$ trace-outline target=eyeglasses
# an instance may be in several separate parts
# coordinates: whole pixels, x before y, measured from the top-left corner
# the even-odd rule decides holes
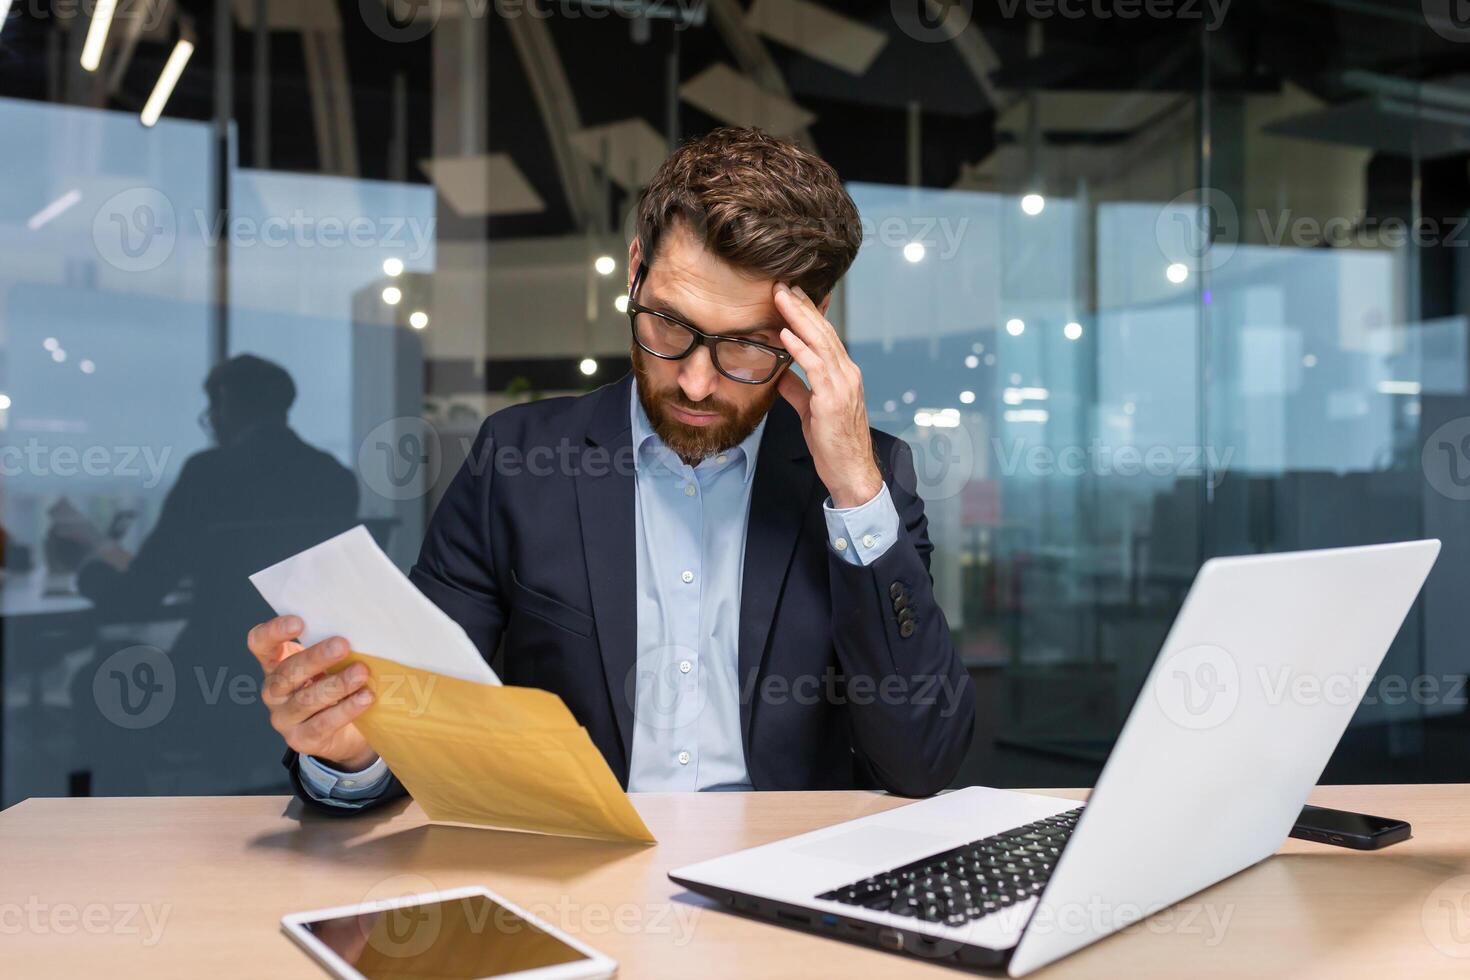
[[[782,349],[751,341],[708,334],[674,317],[639,305],[634,299],[643,280],[646,266],[640,263],[636,272],[628,304],[628,311],[633,339],[642,350],[663,360],[679,360],[687,357],[701,345],[709,347],[712,364],[720,374],[737,383],[755,385],[770,383],[794,358]]]

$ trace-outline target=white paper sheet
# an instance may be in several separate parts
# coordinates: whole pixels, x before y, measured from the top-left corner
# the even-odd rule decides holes
[[[306,623],[301,642],[307,646],[333,636],[343,636],[356,651],[463,680],[498,685],[500,681],[460,625],[425,597],[379,548],[365,527],[361,525],[249,576],[252,583],[279,615],[297,615]]]

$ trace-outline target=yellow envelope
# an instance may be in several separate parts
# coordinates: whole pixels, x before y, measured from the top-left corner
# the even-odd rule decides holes
[[[355,651],[332,672],[359,661],[369,666],[375,701],[355,724],[433,822],[613,841],[656,842],[597,748],[558,696],[540,689],[486,685],[444,676]]]

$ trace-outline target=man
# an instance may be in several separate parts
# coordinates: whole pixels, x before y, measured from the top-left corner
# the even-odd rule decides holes
[[[619,780],[631,791],[828,789],[877,786],[906,795],[934,794],[955,776],[975,721],[973,692],[932,591],[926,523],[907,446],[868,427],[860,374],[823,314],[861,242],[857,211],[830,165],[793,145],[747,129],[720,129],[679,149],[657,172],[639,204],[638,233],[628,252],[633,375],[590,394],[513,407],[490,417],[432,519],[411,581],[465,629],[487,659],[503,644],[506,681],[555,691],[589,732]],[[350,650],[342,637],[301,649],[299,619],[287,616],[256,626],[248,642],[267,675],[264,698],[290,750],[285,760],[304,800],[329,810],[361,809],[404,792],[352,723],[372,701],[361,664],[326,678],[323,671]],[[793,362],[803,369],[810,388],[788,369]]]
[[[356,520],[358,488],[354,474],[330,455],[303,442],[287,423],[296,388],[288,372],[276,363],[244,353],[213,367],[203,384],[208,405],[200,420],[216,444],[188,458],[164,501],[153,529],[132,555],[64,500],[52,510],[53,534],[85,555],[77,576],[77,590],[92,601],[106,618],[138,623],[186,617],[186,624],[167,654],[178,682],[167,725],[125,732],[109,724],[94,745],[127,757],[97,763],[99,785],[133,793],[139,786],[117,776],[131,761],[144,766],[162,750],[175,760],[164,774],[192,792],[235,792],[277,784],[280,775],[258,765],[261,753],[274,737],[254,707],[221,693],[238,670],[238,661],[224,655],[269,609],[245,576],[351,526]],[[191,600],[180,608],[162,606],[163,597],[187,583]],[[90,689],[78,703],[95,702]],[[90,684],[91,672],[79,676],[79,683]]]

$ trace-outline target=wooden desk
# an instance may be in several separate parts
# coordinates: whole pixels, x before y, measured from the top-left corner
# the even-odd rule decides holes
[[[663,844],[640,848],[426,825],[412,803],[361,819],[299,818],[299,805],[284,798],[31,799],[0,814],[0,971],[9,976],[318,978],[325,975],[278,931],[282,914],[393,894],[482,883],[545,916],[620,961],[623,977],[958,977],[958,971],[736,917],[674,887],[664,873],[686,863],[899,805],[900,801],[873,793],[638,795],[636,803]],[[1375,854],[1289,841],[1280,854],[1185,902],[1170,920],[1151,920],[1040,972],[1044,977],[1315,976],[1324,978],[1466,976],[1470,969],[1470,899],[1470,836],[1470,785],[1324,787],[1314,802],[1410,819],[1415,838]],[[1458,942],[1440,900],[1458,903]],[[1229,919],[1220,936],[1205,915],[1185,916],[1201,909]]]

